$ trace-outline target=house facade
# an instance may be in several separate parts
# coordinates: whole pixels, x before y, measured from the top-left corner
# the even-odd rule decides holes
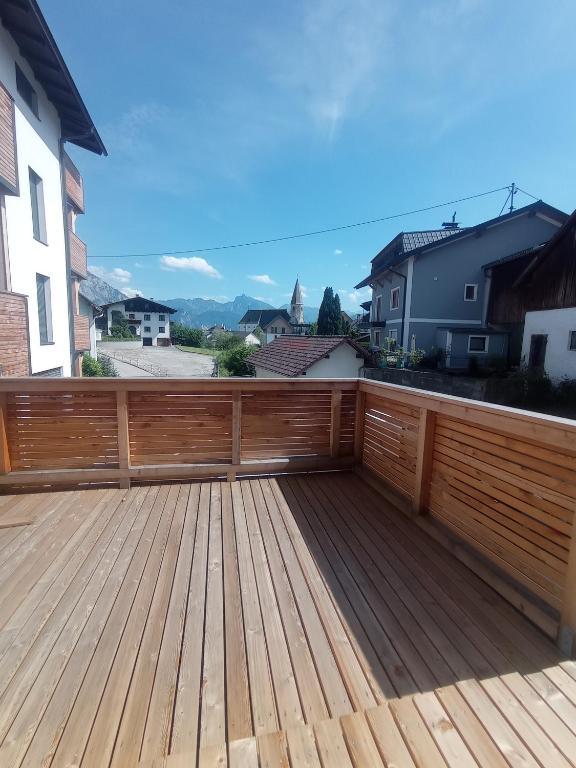
[[[266,344],[278,337],[287,334],[296,335],[306,335],[309,331],[311,325],[304,322],[304,307],[299,279],[297,279],[293,291],[289,312],[285,309],[248,309],[239,322],[239,329],[247,334],[260,328],[264,335]]]
[[[361,369],[365,364],[367,355],[365,351],[349,338],[342,336],[314,336],[284,335],[277,338],[250,356],[248,360],[254,367],[256,378],[302,377],[313,378],[355,378],[361,375]]]
[[[170,346],[170,315],[176,312],[177,310],[149,299],[136,297],[107,305],[102,308],[103,314],[97,324],[104,329],[107,335],[111,334],[112,326],[116,324],[119,319],[125,319],[132,334],[141,340],[143,346]]]
[[[540,201],[467,229],[454,228],[400,233],[372,260],[371,274],[355,287],[372,286],[371,317],[371,349],[386,349],[388,344],[402,346],[405,350],[422,349],[428,354],[439,352],[448,367],[465,368],[473,358],[481,365],[492,358],[508,356],[508,336],[506,328],[491,325],[487,319],[490,294],[490,277],[483,268],[489,262],[549,240],[568,218],[565,213]]]
[[[0,236],[0,375],[66,376],[80,372],[82,353],[89,349],[89,326],[79,309],[78,283],[86,275],[86,247],[75,233],[75,216],[84,210],[82,178],[62,147],[66,141],[98,154],[107,153],[35,0],[26,0],[16,3],[0,0]]]

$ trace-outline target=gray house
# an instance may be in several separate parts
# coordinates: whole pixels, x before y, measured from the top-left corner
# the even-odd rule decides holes
[[[461,228],[451,225],[447,228],[399,234],[372,259],[371,274],[355,287],[372,286],[371,323],[371,348],[384,349],[397,344],[406,350],[423,348],[428,354],[439,349],[445,357],[447,367],[464,368],[473,357],[480,363],[492,358],[507,357],[508,337],[506,328],[488,325],[487,315],[491,280],[482,267],[487,263],[548,241],[567,219],[567,214],[539,200],[532,204],[469,228]]]

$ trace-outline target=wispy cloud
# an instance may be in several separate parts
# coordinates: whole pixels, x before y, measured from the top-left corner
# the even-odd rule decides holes
[[[267,274],[262,274],[258,275],[250,275],[248,276],[251,281],[271,286],[275,286],[278,284]]]
[[[366,287],[359,290],[349,290],[345,288],[341,288],[337,291],[341,301],[341,305],[346,308],[357,309],[361,303],[371,299],[372,293],[370,287]]]
[[[343,251],[340,249],[335,249],[334,251],[334,255],[339,256],[337,255],[342,255]]]
[[[90,266],[90,271],[102,279],[115,285],[127,285],[132,280],[132,273],[122,268],[113,268],[112,270],[108,270],[100,266]]]
[[[187,257],[161,256],[160,261],[163,271],[193,271],[214,279],[222,279],[222,276],[218,270],[207,262],[204,258],[195,256]]]

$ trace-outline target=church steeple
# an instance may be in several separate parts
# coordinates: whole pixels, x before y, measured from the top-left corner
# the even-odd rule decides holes
[[[304,323],[304,308],[299,281],[297,277],[292,297],[290,311],[290,322],[295,325],[300,325]]]

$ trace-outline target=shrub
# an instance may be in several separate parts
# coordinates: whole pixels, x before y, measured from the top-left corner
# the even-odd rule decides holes
[[[224,332],[217,335],[215,342],[216,348],[222,350],[231,350],[234,348],[244,344],[243,339],[239,336],[228,332]]]
[[[241,341],[228,350],[223,351],[219,358],[219,363],[228,371],[230,376],[249,376],[253,375],[253,368],[251,364],[247,362],[248,356],[253,352],[253,348]]]
[[[118,377],[119,375],[111,359],[107,356],[102,355],[97,362],[99,362],[102,371],[101,375],[104,377]]]
[[[192,328],[181,323],[175,322],[170,324],[170,335],[172,343],[178,345],[194,347],[202,347],[204,340],[202,329]]]
[[[110,335],[115,338],[119,338],[128,339],[136,338],[129,329],[128,325],[128,321],[124,318],[119,318],[117,322],[111,326],[110,331]]]
[[[82,362],[82,375],[85,377],[98,377],[103,376],[101,363],[96,359],[88,354],[84,354]]]
[[[513,387],[515,404],[522,406],[537,407],[544,407],[550,404],[553,400],[555,387],[547,374],[543,371],[531,369],[526,367],[522,367],[512,373],[509,379]]]

